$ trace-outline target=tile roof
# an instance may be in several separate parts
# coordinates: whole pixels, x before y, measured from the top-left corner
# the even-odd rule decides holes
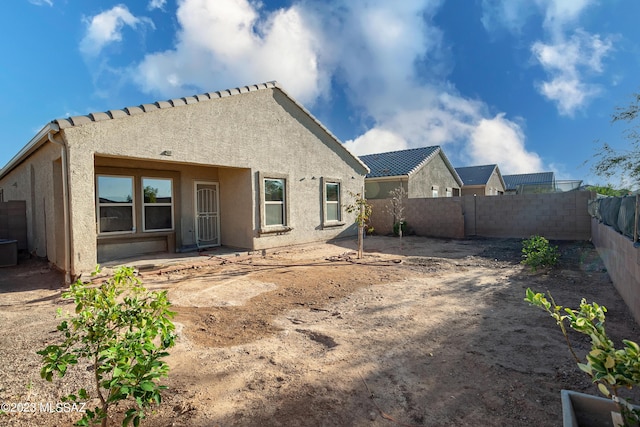
[[[213,92],[209,92],[192,96],[171,99],[166,101],[160,101],[148,104],[142,104],[138,106],[132,106],[117,110],[110,110],[106,112],[96,112],[81,116],[75,116],[53,120],[53,122],[63,129],[88,123],[113,119],[140,114],[156,110],[178,107],[205,101],[223,98],[230,96],[267,89],[277,88],[284,92],[276,81],[275,81]],[[318,123],[321,127],[332,135],[328,130],[303,107],[294,100],[298,105]]]
[[[418,169],[441,151],[440,146],[424,147],[390,152],[371,154],[359,157],[369,168],[371,172],[365,176],[367,178],[401,176],[408,175]]]
[[[502,175],[506,186],[506,190],[515,190],[519,185],[532,184],[542,184],[551,183],[555,182],[554,172],[537,172],[539,173],[520,174],[506,175]]]
[[[495,163],[491,165],[473,166],[465,167],[461,167],[455,168],[458,174],[462,180],[464,185],[483,185],[487,184],[497,166]]]

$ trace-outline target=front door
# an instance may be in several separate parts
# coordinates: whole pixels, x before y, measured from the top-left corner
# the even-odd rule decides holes
[[[207,247],[220,245],[219,223],[219,208],[218,183],[204,182],[195,182],[195,207],[196,217],[195,221],[196,227],[196,243],[198,247]]]

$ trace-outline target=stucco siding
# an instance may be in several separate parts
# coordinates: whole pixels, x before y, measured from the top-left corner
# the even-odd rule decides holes
[[[0,180],[0,187],[3,191],[3,197],[5,201],[22,200],[26,201],[27,231],[27,242],[29,252],[41,257],[47,257],[52,260],[62,259],[63,254],[59,252],[64,248],[56,243],[56,227],[62,225],[56,221],[56,193],[53,182],[55,174],[60,171],[54,169],[54,162],[60,158],[61,151],[59,146],[48,145],[43,147],[32,155],[30,161],[21,164]]]
[[[496,195],[496,191],[499,194],[503,194],[505,190],[503,185],[497,172],[494,170],[488,181],[485,194],[488,195]],[[494,192],[492,194],[491,191],[493,188]]]
[[[241,248],[253,248],[253,240],[257,235],[254,228],[248,224],[255,224],[254,203],[254,187],[251,169],[241,169],[221,168],[219,172],[220,176],[220,187],[221,243],[226,246]]]
[[[456,189],[460,188],[451,172],[441,155],[438,155],[417,171],[410,175],[408,189],[408,198],[429,198],[433,197],[433,187],[438,186],[438,197],[445,197],[446,188]]]
[[[405,177],[403,180],[399,179],[387,180],[377,180],[367,179],[365,182],[365,194],[367,199],[385,199],[390,197],[390,192],[397,189],[401,186],[407,191],[408,185],[407,180]]]
[[[193,183],[197,180],[220,182],[221,244],[251,249],[257,249],[331,239],[353,229],[343,213],[345,225],[330,228],[322,226],[321,176],[341,178],[343,204],[348,193],[361,191],[365,169],[309,116],[297,105],[278,90],[262,90],[254,92],[188,105],[163,109],[66,128],[62,130],[69,147],[71,207],[74,269],[82,271],[92,268],[97,257],[97,245],[94,159],[114,159],[96,163],[101,167],[126,167],[150,168],[156,171],[175,171],[176,206],[175,245],[179,247],[193,244]],[[291,199],[287,201],[290,214],[289,223],[290,231],[274,234],[260,234],[259,201],[255,175],[260,172],[286,175]]]

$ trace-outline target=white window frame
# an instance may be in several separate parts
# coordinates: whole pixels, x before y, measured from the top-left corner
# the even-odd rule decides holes
[[[323,226],[327,227],[344,225],[343,219],[342,204],[342,183],[340,179],[327,178],[323,177],[321,178],[322,192],[322,199],[323,221]],[[338,185],[338,201],[328,201],[327,198],[328,195],[327,190],[328,185]],[[327,216],[328,212],[328,205],[337,205],[338,209],[338,218],[334,220],[329,220]]]
[[[439,197],[438,194],[439,187],[437,186],[432,186],[432,197],[435,198]]]
[[[258,174],[260,223],[260,233],[262,234],[287,232],[292,230],[292,226],[290,212],[290,188],[291,182],[288,175],[283,174],[258,172]],[[283,201],[266,201],[265,192],[265,182],[268,180],[282,180],[284,185],[283,197]],[[266,205],[283,205],[283,224],[266,224]]]
[[[128,234],[132,234],[136,232],[136,222],[135,199],[135,177],[130,175],[97,174],[95,178],[96,209],[96,227],[98,235],[109,235]],[[131,195],[132,199],[131,203],[101,203],[100,198],[99,177],[112,178],[129,178],[131,181]],[[132,218],[132,230],[112,231],[100,231],[100,207],[123,207],[126,206],[130,206]]]
[[[142,210],[141,212],[142,218],[143,232],[151,233],[154,232],[173,231],[175,227],[174,202],[175,198],[174,193],[174,182],[172,178],[162,177],[147,176],[143,176],[140,181]],[[171,185],[171,203],[145,203],[144,197],[145,179],[154,180],[163,180],[170,181]],[[146,206],[160,207],[164,207],[169,206],[171,209],[171,227],[162,229],[146,229]]]

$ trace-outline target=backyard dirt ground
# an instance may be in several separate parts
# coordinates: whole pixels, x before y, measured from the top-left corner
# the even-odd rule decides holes
[[[153,409],[142,425],[163,426],[561,426],[560,390],[564,388],[597,394],[597,390],[575,365],[553,320],[523,301],[526,287],[551,292],[558,303],[576,307],[582,297],[608,307],[607,328],[617,344],[622,337],[639,341],[639,329],[610,280],[591,242],[556,242],[562,251],[559,265],[548,271],[531,272],[520,264],[521,241],[516,239],[441,240],[410,236],[405,238],[375,237],[365,239],[365,258],[356,261],[353,241],[347,240],[327,244],[297,247],[244,256],[206,257],[157,270],[141,270],[141,276],[148,289],[167,289],[176,313],[175,322],[180,336],[168,359],[171,369],[162,405]],[[20,267],[0,269],[0,404],[36,403],[35,413],[0,412],[0,426],[70,426],[79,414],[39,412],[39,403],[53,402],[89,383],[88,362],[71,370],[64,378],[48,383],[39,377],[39,359],[35,351],[56,341],[56,309],[71,310],[73,306],[60,298],[60,276],[39,260],[22,260]],[[574,344],[582,356],[588,350],[588,340],[574,335]],[[116,415],[112,423],[117,426],[122,418]]]

